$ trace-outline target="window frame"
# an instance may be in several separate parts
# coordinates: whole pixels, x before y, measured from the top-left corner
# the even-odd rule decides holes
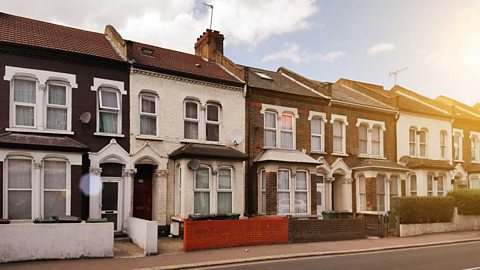
[[[370,155],[369,146],[369,127],[367,123],[361,123],[358,127],[358,138],[359,148],[358,146],[359,151],[359,155],[368,156]],[[361,129],[364,128],[365,128],[365,139],[361,138]],[[360,152],[361,147],[360,146],[363,142],[365,145],[365,152],[364,153]]]
[[[97,91],[97,121],[96,135],[118,136],[122,136],[122,93],[117,89],[112,87],[104,86],[100,86]],[[100,131],[100,125],[101,115],[102,111],[104,113],[117,114],[117,129],[116,133]],[[108,92],[115,93],[117,101],[118,108],[109,107],[107,106],[103,106],[102,92]]]
[[[446,189],[445,191],[446,186],[445,179],[446,179],[445,175],[441,174],[439,174],[439,175],[436,182],[437,182],[437,189],[436,190],[437,196],[442,196],[446,195]],[[438,183],[442,183],[442,187],[441,191],[438,187],[439,187],[439,185]]]
[[[309,178],[309,172],[306,170],[301,169],[297,169],[295,172],[294,182],[293,193],[293,199],[294,197],[293,203],[291,199],[291,203],[290,210],[291,214],[302,215],[307,215],[310,213],[309,208],[310,208],[309,191],[310,183]],[[306,196],[306,211],[302,213],[298,212],[297,213],[295,209],[296,207],[297,193],[304,193]],[[297,177],[298,173],[305,173],[306,190],[298,190],[297,187]],[[292,203],[293,205],[293,209],[294,211],[292,213]]]
[[[44,111],[45,127],[46,130],[57,131],[63,132],[72,130],[72,106],[71,102],[72,98],[72,90],[71,86],[67,83],[62,81],[47,81],[45,92],[46,92],[44,105],[45,107]],[[65,109],[67,112],[67,125],[65,130],[57,129],[49,129],[48,126],[48,113],[47,115],[48,108]],[[65,101],[66,105],[50,104],[49,102],[50,86],[53,85],[65,87],[66,94]]]
[[[65,192],[65,204],[66,202],[65,211],[67,216],[71,215],[71,177],[70,164],[67,159],[51,158],[46,158],[42,161],[41,178],[41,184],[40,188],[41,192],[41,214],[42,218],[48,218],[45,215],[45,192]],[[45,168],[46,167],[45,163],[50,161],[65,162],[65,189],[45,189]]]
[[[229,213],[234,213],[234,191],[233,187],[234,185],[234,173],[233,169],[229,167],[222,166],[218,168],[217,173],[216,193],[216,203],[215,207],[216,209],[216,213],[220,213],[218,210],[219,203],[218,198],[218,194],[221,193],[230,193],[231,195],[231,212]],[[219,176],[221,170],[226,170],[230,171],[230,188],[228,189],[221,189],[219,185],[220,185]]]
[[[408,139],[409,145],[409,156],[414,157],[418,156],[418,140],[417,129],[414,127],[410,127],[409,130],[409,136],[408,134],[409,141]],[[412,133],[411,133],[413,130],[413,142],[412,139]],[[413,148],[413,152],[412,154],[412,150]]]
[[[38,99],[39,99],[38,95],[39,89],[38,91],[39,85],[38,81],[35,77],[25,76],[14,76],[10,82],[10,99],[11,103],[10,108],[11,121],[10,126],[15,128],[28,129],[37,129],[38,122],[36,117],[38,109]],[[34,88],[35,96],[35,103],[19,102],[15,101],[15,80],[29,81],[33,81],[35,84],[35,90]],[[16,111],[16,106],[33,107],[33,126],[17,125],[16,120],[17,109]]]
[[[266,206],[266,189],[267,183],[266,174],[266,170],[264,169],[262,169],[259,171],[258,178],[260,181],[258,181],[258,191],[259,189],[258,196],[258,213],[261,214],[266,214],[267,211]],[[263,207],[263,198],[262,194],[265,194],[265,204]],[[263,188],[263,179],[265,179],[265,185]],[[261,210],[264,209],[264,211]]]
[[[198,141],[201,140],[200,128],[201,124],[201,113],[200,115],[201,109],[201,105],[199,101],[197,100],[189,99],[185,99],[183,103],[183,139],[188,140],[194,141]],[[197,123],[197,138],[188,138],[185,136],[186,134],[185,132],[186,122]],[[187,117],[187,105],[188,103],[192,103],[196,104],[197,108],[197,118],[193,118]]]
[[[4,172],[3,203],[3,218],[12,220],[13,221],[30,221],[34,220],[35,216],[35,202],[34,197],[35,199],[34,192],[35,192],[34,188],[35,166],[34,160],[32,157],[20,156],[12,156],[6,158],[3,163],[4,163]],[[10,190],[17,191],[30,191],[31,208],[30,215],[30,219],[10,219],[8,213],[8,198]],[[30,188],[9,188],[9,170],[8,164],[10,160],[29,160],[31,163],[31,177]]]
[[[357,207],[359,212],[364,212],[368,211],[367,209],[367,205],[366,186],[366,177],[362,174],[357,177],[358,181],[357,187],[358,193],[358,200],[359,202]]]
[[[376,194],[375,192],[376,200],[376,211],[379,212],[386,212],[387,210],[387,194],[390,194],[388,193],[387,192],[387,176],[382,174],[378,174],[375,179],[376,179],[375,185],[376,183]],[[379,190],[378,185],[380,181],[383,181],[383,193],[379,192]],[[382,197],[383,197],[383,209],[379,209],[379,198]],[[379,179],[380,176],[382,180]]]
[[[418,156],[422,158],[427,158],[428,156],[428,130],[424,129],[421,129],[418,133]],[[423,143],[422,140],[422,135],[423,133],[425,137],[425,141]],[[424,152],[422,156],[422,153],[422,147],[424,147]]]
[[[436,196],[436,194],[434,186],[435,181],[434,179],[434,175],[430,173],[428,173],[427,176],[427,196]],[[430,188],[429,186],[429,182],[431,183]]]
[[[446,130],[441,130],[440,133],[440,158],[444,160],[447,159],[447,148],[448,134]]]
[[[295,122],[293,113],[285,112],[284,113],[283,112],[279,121],[280,123],[279,122],[280,125],[277,124],[277,127],[279,127],[279,135],[280,135],[278,139],[280,140],[280,144],[279,144],[281,149],[288,149],[292,150],[295,149]],[[291,140],[292,147],[287,147],[282,144],[282,135],[283,133],[287,133],[291,134],[292,139]],[[289,117],[291,120],[291,129],[284,129],[283,126],[283,118],[285,117]]]
[[[266,110],[264,113],[264,147],[267,148],[277,148],[278,144],[278,131],[277,133],[278,127],[278,112],[270,110]],[[276,127],[267,127],[266,124],[266,118],[267,114],[273,114],[275,117],[275,122],[274,120],[275,126]],[[266,131],[274,132],[275,136],[275,139],[273,140],[274,144],[273,146],[271,145],[267,145],[266,136]]]
[[[311,120],[311,151],[314,152],[325,152],[324,145],[324,135],[323,137],[324,132],[324,128],[325,122],[323,118],[318,116],[314,116]],[[319,123],[320,133],[314,133],[313,129],[313,125],[314,121],[319,121]],[[314,138],[319,138],[320,142],[319,145],[319,149],[314,149],[313,144],[313,142]]]
[[[149,93],[141,92],[139,95],[139,118],[138,133],[140,136],[151,137],[159,137],[160,132],[159,131],[159,113],[160,109],[159,98],[157,95]],[[141,125],[141,120],[142,116],[153,118],[155,118],[156,127],[156,131],[154,135],[150,134],[142,134]],[[155,113],[153,113],[143,112],[143,108],[142,104],[143,98],[152,98],[155,104],[154,106],[155,108]]]
[[[411,196],[418,196],[418,179],[416,175],[417,174],[412,174],[408,176],[408,180],[409,194]],[[415,181],[414,189],[411,187],[413,187],[412,182],[413,178],[411,177],[414,177]]]
[[[332,124],[333,126],[332,134],[333,142],[332,153],[335,154],[345,154],[345,142],[344,125],[345,125],[343,121],[340,119],[335,119]],[[341,134],[339,135],[335,135],[335,123],[339,123],[340,124]],[[340,152],[337,150],[335,150],[335,141],[336,137],[341,143],[340,148],[341,148]]]
[[[292,203],[291,199],[292,195],[291,191],[292,189],[292,174],[291,170],[287,169],[278,169],[277,172],[277,214],[280,215],[288,215],[292,213]],[[280,213],[279,208],[278,210],[279,203],[278,194],[280,193],[288,193],[289,195],[289,211],[286,213]],[[280,171],[284,171],[288,172],[288,189],[280,189],[279,186],[279,181]]]
[[[208,214],[212,214],[213,213],[212,208],[213,208],[212,201],[212,183],[213,179],[212,174],[212,170],[209,166],[205,166],[201,165],[199,169],[208,169],[208,179],[209,187],[210,188],[206,189],[197,188],[196,182],[197,184],[197,173],[198,169],[193,175],[194,175],[193,189],[194,196],[193,197],[193,213],[196,214],[201,214],[199,213],[195,213],[195,193],[198,192],[200,193],[207,192],[209,193],[209,201]]]
[[[208,142],[217,142],[217,143],[221,141],[221,106],[217,104],[213,103],[207,103],[205,107],[205,140]],[[210,140],[208,139],[207,130],[208,125],[214,125],[218,126],[218,140]],[[218,120],[217,121],[209,120],[208,117],[208,107],[216,107],[217,109],[217,116]]]
[[[454,148],[453,155],[453,160],[455,161],[462,162],[463,160],[463,130],[458,129],[454,129],[453,132],[453,150]],[[455,142],[456,138],[457,136],[458,138],[458,144]],[[456,154],[458,151],[458,159]]]

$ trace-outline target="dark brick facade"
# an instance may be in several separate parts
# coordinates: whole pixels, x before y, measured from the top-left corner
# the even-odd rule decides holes
[[[277,213],[277,173],[273,172],[267,172],[266,175],[266,214],[269,215],[276,215]]]
[[[343,218],[341,219],[328,219],[324,220],[314,219],[289,219],[289,242],[305,242],[328,241],[338,240],[361,239],[366,238],[365,221],[363,218]]]
[[[462,142],[462,157],[464,162],[461,164],[466,171],[470,173],[475,172],[480,172],[480,164],[472,163],[473,158],[472,155],[472,151],[470,133],[473,132],[479,132],[480,134],[480,129],[479,122],[472,120],[466,119],[456,118],[451,126],[455,129],[459,129],[463,130],[463,134],[464,136]],[[453,154],[453,135],[452,138],[452,143],[451,141],[452,149]],[[458,164],[458,162],[454,162],[454,166]]]
[[[82,193],[80,187],[80,182],[82,175],[82,166],[74,165],[72,165],[71,168],[71,215],[74,216],[81,217],[83,209],[82,208]]]
[[[3,162],[0,161],[0,218],[4,217],[3,216],[3,170],[4,166]]]

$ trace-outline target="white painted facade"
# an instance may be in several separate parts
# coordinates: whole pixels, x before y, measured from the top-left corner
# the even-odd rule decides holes
[[[159,226],[170,224],[171,217],[184,218],[193,213],[193,199],[194,195],[193,182],[193,171],[186,167],[191,158],[180,159],[175,161],[169,159],[168,154],[188,143],[213,144],[231,147],[243,153],[245,152],[245,141],[237,145],[233,142],[232,134],[236,131],[245,132],[245,96],[243,87],[234,87],[168,75],[132,68],[130,78],[130,141],[133,166],[140,163],[155,165],[158,173],[153,180],[153,201],[152,219],[158,221]],[[244,214],[244,162],[223,160],[220,158],[215,160],[211,159],[206,160],[198,159],[202,165],[212,169],[212,185],[216,180],[215,171],[221,167],[227,167],[232,169],[232,195],[233,199],[232,208],[233,213]],[[156,135],[140,135],[140,93],[146,93],[156,97],[156,104],[157,130]],[[199,140],[184,139],[184,100],[193,100],[199,103]],[[206,142],[205,137],[205,106],[210,103],[220,105],[220,114],[219,142]],[[213,190],[210,197],[212,209],[215,203]]]

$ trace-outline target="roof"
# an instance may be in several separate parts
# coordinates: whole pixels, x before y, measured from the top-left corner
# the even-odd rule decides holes
[[[454,117],[462,118],[467,119],[473,120],[480,121],[480,112],[469,106],[460,102],[445,96],[441,96],[436,97],[435,101],[443,103],[451,107],[452,108]]]
[[[450,170],[454,169],[454,166],[447,160],[434,160],[430,159],[414,158],[408,156],[404,156],[400,158],[400,162],[405,163],[406,167],[411,169],[422,168],[426,168],[439,169]]]
[[[254,162],[263,162],[272,161],[276,162],[297,163],[320,165],[322,164],[321,162],[316,160],[305,153],[297,150],[270,149],[262,151],[255,159]]]
[[[92,32],[54,24],[8,14],[0,12],[0,43],[6,43],[17,44],[61,51],[75,53],[122,61],[124,60],[119,56],[103,33]]]
[[[85,152],[89,150],[88,146],[85,145],[71,138],[63,136],[58,136],[26,134],[18,133],[7,132],[0,134],[0,147],[11,148],[22,148],[36,150],[59,150],[69,152]]]
[[[407,89],[398,85],[393,87],[390,91],[396,94],[397,98],[397,105],[399,110],[422,114],[437,116],[442,117],[451,117],[451,110],[450,106],[421,95],[413,91]]]
[[[280,72],[266,70],[255,68],[250,67],[248,70],[248,85],[252,87],[280,92],[288,94],[292,94],[309,97],[322,98],[320,94],[309,88],[300,84],[289,78]]]
[[[129,55],[134,61],[134,65],[139,65],[143,67],[150,67],[165,72],[173,72],[182,76],[189,75],[201,79],[206,79],[237,84],[241,86],[242,82],[229,73],[216,63],[205,60],[199,56],[146,44],[132,41],[131,44]],[[146,55],[141,51],[146,49],[152,51],[152,55]]]
[[[382,169],[398,171],[406,171],[411,170],[404,166],[397,163],[389,160],[369,159],[362,159],[351,168],[358,170],[375,168],[378,169]]]
[[[379,109],[389,110],[393,110],[394,108],[378,100],[373,98],[370,96],[355,89],[340,85],[332,84],[331,86],[332,96],[332,100],[335,101],[345,102],[358,105],[371,107]]]
[[[221,159],[242,160],[246,160],[247,156],[243,153],[233,148],[221,145],[202,144],[194,143],[187,143],[169,154],[169,157],[175,160],[177,159],[190,157],[191,158],[217,158]]]

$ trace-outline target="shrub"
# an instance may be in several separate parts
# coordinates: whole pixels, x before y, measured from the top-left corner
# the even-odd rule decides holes
[[[399,216],[401,225],[402,224],[431,223],[442,222],[451,222],[454,211],[454,198],[450,197],[397,197],[392,199],[391,212],[392,217]]]
[[[456,190],[448,192],[448,196],[452,196],[455,200],[455,205],[458,209],[458,214],[463,215],[480,215],[480,190],[476,189],[466,189],[464,190]]]

